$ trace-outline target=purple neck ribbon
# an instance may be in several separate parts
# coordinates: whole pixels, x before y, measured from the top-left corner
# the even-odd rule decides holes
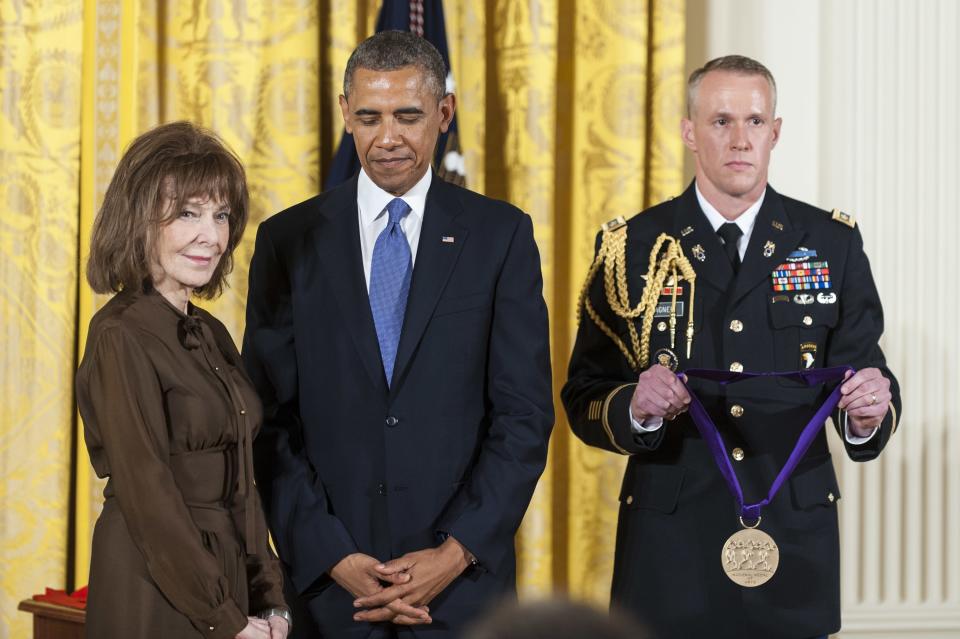
[[[683,376],[713,381],[724,385],[758,377],[780,377],[793,379],[805,383],[809,386],[837,381],[841,383],[847,371],[855,371],[851,366],[841,366],[830,368],[785,372],[738,373],[708,369],[689,369],[677,375],[686,388],[691,398],[689,412],[701,436],[707,443],[720,471],[737,502],[743,520],[759,521],[762,508],[770,503],[783,484],[791,475],[807,451],[825,422],[840,400],[842,384],[837,384],[833,391],[803,429],[792,452],[774,480],[765,499],[753,504],[745,504],[741,485],[729,460],[723,440],[716,426],[700,401],[684,380]]]

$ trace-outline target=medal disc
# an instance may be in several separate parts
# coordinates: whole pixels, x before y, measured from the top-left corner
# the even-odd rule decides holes
[[[737,584],[744,587],[754,587],[762,585],[772,577],[777,569],[779,561],[779,550],[775,542],[767,533],[755,528],[747,528],[738,531],[729,537],[724,544],[721,555],[722,566],[727,577]]]

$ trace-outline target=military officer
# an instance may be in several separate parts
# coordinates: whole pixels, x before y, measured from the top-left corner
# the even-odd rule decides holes
[[[630,456],[622,485],[611,603],[638,613],[662,637],[819,637],[840,629],[838,502],[840,494],[824,431],[819,431],[799,465],[763,512],[763,527],[779,545],[779,567],[764,585],[748,588],[728,579],[721,565],[723,541],[742,527],[736,504],[714,458],[687,411],[692,397],[673,371],[702,368],[738,371],[787,371],[849,365],[833,418],[852,460],[867,461],[878,456],[897,427],[900,404],[898,385],[878,344],[883,326],[881,305],[856,223],[847,213],[825,211],[777,193],[767,182],[768,159],[780,136],[781,120],[775,117],[776,85],[770,72],[760,63],[738,55],[713,60],[692,74],[688,83],[688,112],[681,129],[683,140],[696,159],[695,180],[683,194],[629,219],[607,223],[597,239],[597,255],[581,299],[581,321],[562,396],[572,429],[586,444]],[[806,385],[790,379],[765,377],[727,385],[690,378],[688,383],[717,427],[747,503],[764,497],[808,422],[833,388],[825,384]]]

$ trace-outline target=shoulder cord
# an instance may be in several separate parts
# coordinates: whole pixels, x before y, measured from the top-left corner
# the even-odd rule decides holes
[[[672,337],[676,322],[676,288],[679,284],[677,270],[689,283],[691,292],[686,331],[688,360],[691,351],[694,328],[695,271],[684,255],[679,240],[666,234],[659,235],[650,253],[646,282],[640,301],[634,308],[630,307],[626,268],[626,249],[627,227],[624,225],[614,230],[604,232],[599,250],[589,270],[580,294],[578,305],[578,322],[581,321],[581,309],[585,309],[589,317],[617,346],[624,355],[633,370],[638,371],[646,367],[649,359],[650,335],[658,299],[668,276],[672,276],[674,290],[671,300],[670,326]],[[613,312],[626,321],[631,343],[629,347],[603,320],[594,308],[589,296],[589,289],[602,264],[604,268],[604,289],[607,302]],[[634,320],[642,315],[641,331],[639,335]]]

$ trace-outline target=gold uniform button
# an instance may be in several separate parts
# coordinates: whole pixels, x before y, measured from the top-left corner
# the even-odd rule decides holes
[[[666,331],[668,324],[664,321],[660,321],[657,325],[657,330],[661,332],[662,332]]]
[[[625,501],[627,505],[629,505],[633,503],[633,497],[632,495],[628,495]]]
[[[833,493],[831,491],[827,496],[828,502],[829,500],[832,504],[835,500],[835,497]]]
[[[738,373],[742,372],[744,369],[742,363],[737,361],[733,361],[730,365],[729,369],[731,372]]]
[[[732,456],[734,460],[739,461],[743,460],[745,455],[743,450],[741,448],[737,447],[732,450]]]
[[[738,418],[744,414],[744,410],[742,406],[738,404],[735,404],[730,407],[730,413],[733,417]]]
[[[813,322],[813,320],[811,316],[807,315],[803,317],[802,322],[805,326],[811,326]]]
[[[734,319],[736,320],[732,320],[729,327],[732,332],[738,333],[742,331],[744,326],[742,321]]]

